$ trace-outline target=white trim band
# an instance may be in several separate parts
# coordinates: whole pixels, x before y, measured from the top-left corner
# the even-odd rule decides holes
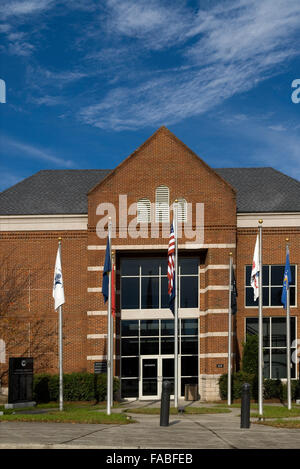
[[[199,358],[227,358],[228,356],[228,354],[226,353],[208,353],[206,354],[199,354]],[[232,356],[236,355],[232,353],[231,356]]]
[[[208,291],[214,291],[229,290],[229,286],[227,285],[210,285],[203,289],[200,289],[199,292],[202,293],[202,294],[207,292]]]
[[[199,336],[200,338],[215,337],[228,337],[228,332],[208,332],[206,333],[200,333]]]
[[[201,273],[205,273],[209,270],[216,270],[229,269],[229,264],[221,265],[216,265],[210,264],[212,265],[207,265],[206,267],[201,269],[200,267],[199,272]],[[233,267],[235,268],[235,264]]]
[[[11,231],[56,231],[83,230],[87,230],[88,218],[86,214],[65,214],[61,215],[28,215],[0,216],[0,232]]]
[[[300,212],[279,212],[277,213],[242,213],[237,215],[237,228],[258,228],[258,220],[261,219],[263,220],[263,228],[273,227],[277,228],[284,227],[300,227]]]
[[[201,311],[200,310],[199,316],[206,316],[208,314],[228,314],[228,309],[207,309],[209,310]]]
[[[91,356],[87,356],[87,360],[92,360],[90,361],[97,360],[107,360],[107,355],[95,355]],[[120,359],[120,356],[118,355],[113,355],[113,359]]]
[[[142,319],[174,319],[173,313],[168,309],[162,309],[160,310],[153,309],[149,310],[121,310],[121,319],[131,320]],[[178,314],[178,318],[199,318],[199,311],[196,307],[195,309],[187,309],[187,311],[179,309]]]

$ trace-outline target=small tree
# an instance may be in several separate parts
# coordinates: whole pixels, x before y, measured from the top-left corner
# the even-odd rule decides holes
[[[256,335],[247,335],[246,337],[246,341],[243,345],[242,368],[243,371],[249,373],[256,375],[258,371],[258,336]]]
[[[30,310],[30,294],[31,288],[37,281],[42,272],[42,268],[34,270],[14,262],[12,251],[0,256],[0,263],[1,267],[0,278],[0,382],[7,381],[8,371],[8,356],[30,356],[34,357],[35,363],[35,371],[40,372],[46,370],[50,367],[50,363],[54,361],[56,356],[56,350],[53,346],[57,337],[57,329],[55,319],[51,318],[48,314]],[[49,289],[49,297],[52,292]]]

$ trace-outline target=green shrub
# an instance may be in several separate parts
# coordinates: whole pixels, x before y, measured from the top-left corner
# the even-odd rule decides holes
[[[269,399],[276,398],[281,399],[282,390],[282,386],[283,386],[280,379],[276,380],[268,379],[264,379],[263,387],[264,391],[263,395],[264,399]]]
[[[107,378],[107,374],[77,373],[71,373],[63,375],[63,388],[64,400],[69,401],[92,401],[90,400],[102,401],[106,399]],[[59,397],[59,375],[41,374],[34,376],[34,398],[36,402],[45,403],[51,401],[58,401]],[[119,390],[119,382],[118,378],[114,378],[114,394]]]
[[[50,399],[50,394],[49,385],[50,375],[46,374],[40,374],[38,375],[34,375],[33,390],[33,392],[34,400],[38,402],[44,402],[42,403],[48,402],[52,399]]]
[[[291,394],[292,400],[296,400],[298,398],[298,394],[299,382],[294,380],[291,380]],[[281,401],[287,401],[287,385],[286,383],[282,383],[280,397]]]
[[[232,399],[240,399],[242,394],[242,385],[246,382],[250,384],[251,388],[251,399],[258,400],[258,379],[256,374],[241,372],[233,373],[231,386],[232,394]],[[270,399],[279,399],[282,401],[287,401],[287,387],[286,383],[282,383],[280,379],[276,380],[268,379],[264,379],[263,384],[264,393],[263,398],[267,400]],[[223,374],[219,380],[219,390],[221,399],[226,400],[227,398],[227,374]],[[300,389],[300,381],[291,380],[291,394],[294,401],[298,398]]]
[[[253,384],[255,376],[253,374],[242,372],[244,371],[240,371],[232,374],[231,391],[232,399],[237,399],[241,398],[242,392],[242,385],[245,383],[249,383],[251,387],[250,394],[253,399],[253,392],[254,388]],[[227,399],[227,385],[228,375],[223,373],[219,380],[219,386],[220,396],[223,400]]]
[[[256,374],[258,369],[258,335],[251,335],[247,334],[245,343],[243,343],[243,351],[242,362],[241,367],[243,371],[247,373]]]

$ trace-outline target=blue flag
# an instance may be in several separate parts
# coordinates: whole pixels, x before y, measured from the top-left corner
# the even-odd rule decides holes
[[[289,257],[289,248],[287,248],[286,257],[286,262],[284,274],[283,285],[281,300],[282,304],[283,304],[285,309],[287,308],[287,291],[291,282],[291,273]]]
[[[233,266],[231,276],[232,280],[231,289],[231,308],[233,316],[237,311],[237,296],[238,296],[237,292],[236,281]]]
[[[108,236],[107,241],[105,260],[103,272],[102,291],[105,303],[107,302],[109,294],[109,272],[111,272],[111,268],[110,247],[110,241]]]
[[[174,270],[173,279],[173,286],[171,294],[169,296],[169,307],[172,313],[175,314],[174,312],[175,310],[175,277],[175,272]]]

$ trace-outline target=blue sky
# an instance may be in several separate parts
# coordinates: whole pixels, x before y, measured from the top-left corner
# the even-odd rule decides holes
[[[0,0],[1,11],[0,28],[0,78],[6,82],[6,103],[0,105],[0,191],[42,169],[113,168],[140,145],[161,125],[165,125],[212,167],[271,166],[300,180],[300,104],[291,102],[292,81],[300,77],[300,2],[293,0],[204,0],[183,2],[175,0]]]

